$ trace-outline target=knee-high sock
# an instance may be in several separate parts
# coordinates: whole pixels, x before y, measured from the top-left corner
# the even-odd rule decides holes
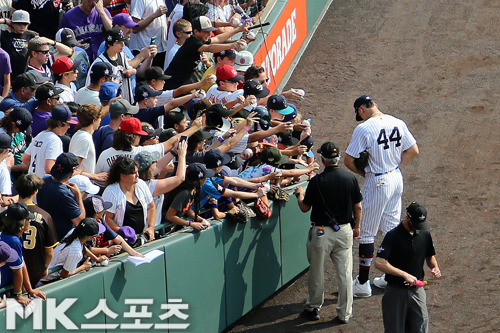
[[[371,264],[373,259],[374,247],[374,243],[368,244],[359,244],[359,274],[358,281],[363,285],[369,278],[369,273]]]

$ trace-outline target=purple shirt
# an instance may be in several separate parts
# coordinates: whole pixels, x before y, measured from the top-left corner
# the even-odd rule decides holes
[[[12,72],[10,62],[10,58],[7,52],[0,48],[0,95],[3,91],[4,83],[4,76],[5,74],[9,74]]]
[[[33,123],[31,124],[32,132],[32,137],[36,137],[39,133],[47,129],[47,119],[51,116],[51,112],[41,112],[36,109],[35,110],[32,114],[33,118]]]
[[[78,6],[65,13],[59,25],[59,28],[71,28],[74,32],[77,40],[80,40],[91,37],[90,47],[86,51],[89,57],[90,63],[92,63],[96,56],[99,46],[104,40],[104,31],[105,31],[103,23],[99,14],[94,7],[89,15],[81,10],[80,6]],[[104,9],[108,17],[111,19],[111,15],[107,9]]]

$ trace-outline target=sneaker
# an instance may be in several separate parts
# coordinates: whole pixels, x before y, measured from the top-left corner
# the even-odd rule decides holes
[[[307,319],[311,321],[316,321],[320,319],[319,310],[320,309],[315,308],[312,310],[307,310],[305,309],[302,313],[303,316]]]
[[[383,289],[385,289],[387,285],[387,283],[385,279],[385,274],[380,277],[378,277],[374,278],[373,283],[376,287]]]
[[[340,319],[338,316],[336,317],[331,321],[335,324],[340,325],[342,325],[347,324],[349,321],[349,319],[345,320]]]
[[[368,280],[363,284],[362,285],[359,281],[357,276],[356,278],[353,282],[353,296],[356,297],[360,298],[371,297],[372,293],[371,287],[370,284],[370,280]]]

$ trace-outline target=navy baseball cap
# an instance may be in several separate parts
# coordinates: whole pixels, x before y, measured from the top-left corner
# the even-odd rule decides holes
[[[70,124],[77,124],[78,122],[72,119],[72,115],[71,112],[68,107],[64,106],[60,105],[62,106],[57,106],[52,109],[51,116],[52,119],[60,121],[69,123]]]
[[[227,49],[229,50],[224,50],[220,52],[216,53],[215,52],[213,56],[215,60],[218,57],[222,58],[227,57],[233,59],[237,58],[236,57],[236,53],[234,49]]]
[[[63,153],[58,156],[55,163],[51,169],[51,174],[54,178],[59,179],[64,179],[68,177],[72,174],[74,169],[76,169],[79,165],[78,161],[76,157],[73,153]]]
[[[317,153],[321,154],[324,158],[333,158],[338,157],[340,153],[340,149],[339,148],[334,142],[328,141],[324,143],[323,143],[319,149],[318,148]]]
[[[187,167],[186,172],[186,178],[189,182],[193,183],[194,182],[201,179],[213,176],[214,172],[210,170],[211,172],[202,164],[200,163],[192,163]]]
[[[286,98],[282,95],[273,95],[268,99],[267,104],[267,108],[270,109],[274,110],[279,113],[283,115],[287,115],[293,113],[294,109],[290,106],[288,104]]]
[[[135,100],[137,103],[145,99],[150,97],[154,97],[158,96],[162,94],[162,91],[156,90],[152,88],[148,85],[142,85],[138,87],[136,87],[135,94]]]
[[[9,135],[5,133],[0,133],[0,149],[7,149],[11,148],[12,144],[12,137]]]
[[[358,108],[362,105],[364,105],[371,101],[373,101],[372,97],[368,95],[362,95],[356,99],[353,106],[354,106],[355,113],[356,115],[356,120],[358,121],[362,121],[363,119],[359,116],[358,112]]]
[[[91,67],[89,75],[92,77],[96,77],[101,78],[107,76],[112,76],[113,72],[112,65],[106,62],[97,62]]]
[[[244,96],[253,95],[258,98],[263,98],[269,95],[270,91],[270,90],[262,85],[258,80],[254,79],[246,80],[243,86],[244,92]]]
[[[406,209],[406,214],[410,219],[414,228],[417,230],[428,230],[429,226],[427,222],[426,221],[427,215],[427,211],[425,207],[417,202],[412,202]]]
[[[207,151],[204,157],[204,162],[207,168],[211,169],[216,168],[220,166],[225,165],[231,162],[231,156],[223,153],[217,148]]]

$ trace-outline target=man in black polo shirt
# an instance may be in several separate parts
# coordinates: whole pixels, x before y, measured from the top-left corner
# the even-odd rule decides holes
[[[425,260],[433,276],[439,278],[441,274],[435,256],[435,251],[426,220],[427,214],[425,207],[413,201],[406,209],[407,213],[403,222],[387,233],[379,249],[375,263],[375,267],[385,273],[385,278],[388,284],[385,290],[382,302],[383,317],[385,332],[428,332],[428,314],[426,304],[426,295],[424,289],[418,286],[423,284],[424,271],[423,266]]]
[[[307,244],[307,255],[310,266],[308,280],[308,290],[309,296],[302,314],[309,320],[319,320],[319,311],[323,303],[324,295],[324,266],[326,257],[330,256],[337,273],[338,287],[337,316],[334,320],[343,324],[347,323],[352,315],[353,296],[352,287],[352,252],[353,238],[358,237],[362,212],[362,197],[357,180],[354,175],[339,168],[340,150],[334,142],[325,142],[318,151],[325,168],[324,172],[311,179],[306,191],[300,186],[296,188],[295,194],[300,208],[303,212],[308,212],[312,206],[311,219],[312,225],[309,232]],[[355,224],[354,233],[350,224],[354,217]]]

